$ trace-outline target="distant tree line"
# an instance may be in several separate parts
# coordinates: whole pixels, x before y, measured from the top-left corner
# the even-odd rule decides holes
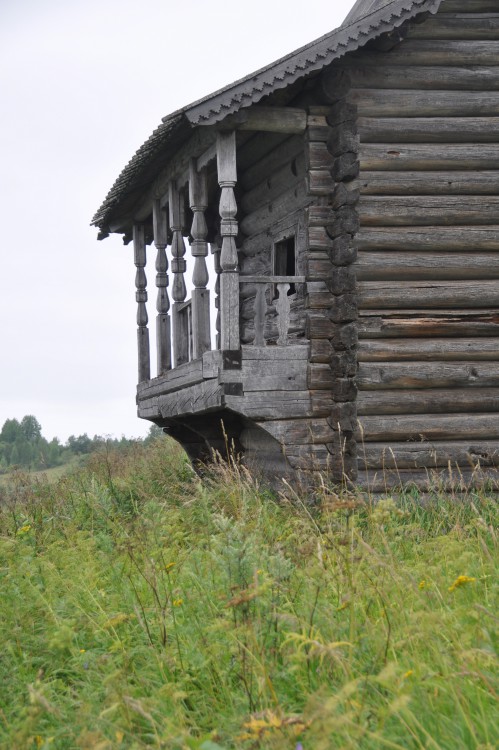
[[[123,437],[119,439],[95,435],[92,439],[85,433],[79,436],[71,435],[64,445],[58,438],[54,438],[50,441],[43,437],[40,422],[32,415],[25,415],[21,421],[14,419],[8,419],[4,422],[0,435],[0,474],[16,466],[32,470],[42,470],[68,463],[74,456],[88,454],[106,445],[115,448],[129,446],[137,440]],[[146,440],[151,439],[162,433],[160,429],[152,425]]]

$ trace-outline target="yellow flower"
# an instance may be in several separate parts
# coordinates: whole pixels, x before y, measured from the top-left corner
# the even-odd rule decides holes
[[[172,567],[175,567],[176,562],[170,562],[165,566],[165,570],[168,572],[174,568]]]
[[[422,590],[426,588],[428,584],[427,584],[426,580],[421,580],[419,584],[418,585],[419,589]]]
[[[178,598],[178,599],[173,600],[173,606],[175,607],[179,607],[183,604],[183,600],[182,598]]]
[[[18,529],[17,534],[19,535],[28,533],[31,529],[31,525],[30,524],[26,524],[24,525]]]
[[[86,652],[86,649],[81,648],[80,650],[79,648],[79,653],[83,654],[84,653]]]
[[[475,582],[476,578],[463,575],[459,575],[447,591],[452,592],[458,588],[470,583]]]
[[[403,675],[403,679],[406,679],[413,675],[413,669],[409,670]]]

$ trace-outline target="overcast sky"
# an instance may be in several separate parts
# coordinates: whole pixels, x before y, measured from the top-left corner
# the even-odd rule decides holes
[[[144,436],[150,424],[135,417],[136,335],[132,246],[124,247],[118,235],[97,243],[95,229],[88,224],[124,165],[166,114],[243,76],[340,25],[354,0],[253,0],[249,3],[207,0],[0,0],[0,139],[1,291],[2,359],[0,371],[0,427],[6,419],[32,413],[41,421],[44,437],[65,440],[71,434]],[[149,267],[150,319],[154,317],[154,273]]]

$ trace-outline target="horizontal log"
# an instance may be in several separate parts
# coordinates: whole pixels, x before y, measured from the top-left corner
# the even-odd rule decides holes
[[[234,114],[225,119],[221,127],[225,129],[230,128],[246,131],[259,131],[288,134],[303,134],[307,125],[307,114],[305,110],[291,107],[272,107],[256,105],[251,107],[244,107]]]
[[[499,250],[499,225],[483,227],[477,226],[444,227],[434,225],[423,230],[411,227],[407,228],[363,228],[357,233],[355,240],[358,250],[370,251],[375,250],[439,251],[460,252],[494,251]]]
[[[323,444],[331,441],[332,437],[332,431],[325,417],[315,419],[284,419],[269,421],[265,421],[265,429],[279,442],[285,446],[290,445],[317,444]]]
[[[326,472],[331,464],[331,455],[324,445],[291,445],[286,447],[285,454],[287,459],[291,467],[297,470]]]
[[[279,360],[283,361],[290,360],[308,360],[308,346],[305,344],[282,346],[242,346],[242,357],[243,363],[250,360],[258,360],[270,363]],[[242,365],[244,370],[245,364]]]
[[[451,13],[455,12],[462,13],[493,13],[497,12],[497,4],[496,0],[444,0],[444,1],[438,10],[442,13]]]
[[[331,175],[331,171],[327,169],[321,169],[319,170],[310,170],[307,175],[307,181],[308,191],[310,195],[323,196],[328,196],[333,192],[335,184]]]
[[[333,347],[328,339],[313,339],[310,343],[310,363],[317,363],[328,364],[333,353]]]
[[[431,39],[442,40],[446,39],[457,40],[499,40],[499,16],[473,16],[468,13],[459,15],[450,15],[439,13],[438,15],[427,19],[422,23],[412,25],[408,34],[408,39]]]
[[[261,391],[254,391],[250,393],[245,393],[241,396],[225,396],[225,405],[230,409],[249,418],[257,420],[277,419],[285,417],[290,418],[306,417],[312,415],[311,395],[307,389],[287,390],[276,390],[271,392]]]
[[[358,282],[358,299],[359,307],[368,309],[385,308],[449,308],[453,307],[466,308],[499,307],[499,279],[490,281],[483,280],[475,281],[399,281],[395,284],[382,281]]]
[[[363,251],[359,253],[355,268],[358,281],[377,280],[450,280],[454,279],[466,280],[499,278],[499,253],[420,253],[389,251],[384,252]],[[317,274],[326,268],[325,264],[317,268]]]
[[[399,440],[409,439],[440,440],[465,439],[469,440],[484,439],[499,439],[499,419],[497,413],[491,414],[468,414],[461,412],[457,414],[438,415],[434,414],[411,415],[363,416],[359,421],[361,427],[356,437],[365,442]]]
[[[455,388],[453,389],[427,389],[415,390],[359,391],[357,399],[357,413],[359,417],[369,415],[413,414],[458,413],[490,413],[499,411],[499,388]]]
[[[386,339],[364,340],[358,343],[358,360],[363,362],[402,361],[408,361],[412,360],[421,361],[499,361],[499,337],[483,338],[464,338],[448,339],[444,338],[420,339]]]
[[[470,440],[455,441],[429,442],[419,440],[414,442],[366,443],[359,449],[359,463],[363,469],[390,468],[408,469],[415,468],[429,468],[446,467],[450,464],[454,467],[465,468],[499,466],[499,441],[490,440],[482,440],[470,442]]]
[[[495,41],[466,40],[462,41],[444,40],[430,40],[406,39],[402,44],[386,53],[386,64],[394,66],[454,66],[460,68],[467,66],[497,66],[497,45]],[[379,66],[382,58],[381,53],[364,52],[354,57],[358,65],[364,67]]]
[[[262,182],[258,183],[254,188],[243,193],[240,202],[240,207],[243,213],[249,213],[277,197],[305,177],[305,158],[303,152],[294,157],[281,167],[270,174],[267,172],[263,178]]]
[[[489,66],[458,67],[458,60],[453,67],[435,66],[428,64],[407,66],[403,64],[392,64],[392,55],[397,54],[394,50],[381,66],[379,56],[373,60],[373,65],[364,65],[363,61],[353,56],[343,59],[342,66],[348,74],[351,86],[358,89],[366,88],[395,89],[478,91],[499,90],[499,69],[496,65]]]
[[[435,361],[437,362],[411,362],[407,363],[387,362],[380,364],[371,362],[367,363],[360,363],[357,378],[357,384],[360,390],[384,390],[389,388],[398,389],[417,388],[421,389],[434,388],[449,388],[468,387],[483,388],[499,386],[499,362],[474,362],[452,363]]]
[[[329,151],[325,142],[309,142],[306,149],[307,163],[307,168],[313,170],[317,169],[330,168],[333,166],[333,157]]]
[[[315,390],[331,389],[333,385],[334,377],[328,364],[309,364],[308,371],[307,384],[310,389]]]
[[[484,171],[417,171],[413,172],[397,171],[363,171],[358,179],[349,184],[349,190],[359,189],[363,195],[493,195],[499,193],[499,170],[491,170]]]
[[[437,470],[425,469],[416,470],[412,469],[378,470],[359,471],[357,476],[356,485],[364,489],[370,494],[383,494],[387,492],[392,493],[394,489],[401,489],[415,487],[424,492],[450,492],[457,493],[462,492],[467,495],[470,489],[483,487],[499,489],[499,482],[497,470],[484,468],[479,471],[470,468],[460,469],[450,469],[441,467]]]
[[[383,90],[377,89],[356,89],[349,92],[348,99],[357,106],[359,116],[386,117],[464,117],[493,116],[499,114],[499,91],[463,91],[459,96],[453,91],[412,90],[398,89]],[[497,60],[497,45],[495,45],[496,62]],[[481,43],[472,43],[475,47]]]
[[[245,190],[250,190],[269,176],[298,156],[304,150],[303,138],[296,136],[292,136],[280,141],[269,151],[265,151],[261,156],[250,149],[251,143],[246,145],[242,154],[238,154],[238,184]],[[265,144],[268,140],[272,145],[274,136],[260,136],[256,141]],[[247,168],[242,168],[242,164],[247,164]]]
[[[370,226],[424,226],[447,225],[487,225],[494,224],[499,215],[499,196],[362,196],[357,205],[357,210],[363,227]]]
[[[201,382],[204,378],[203,371],[203,361],[201,358],[181,365],[173,369],[162,375],[140,384],[137,387],[137,398],[139,401],[164,394],[176,391]]]
[[[444,147],[439,144],[402,144],[398,143],[370,144],[361,144],[359,155],[361,175],[364,171],[379,170],[402,170],[406,171],[419,170],[476,170],[499,169],[499,144],[449,144]]]
[[[242,233],[248,236],[259,233],[274,226],[276,220],[282,218],[296,210],[305,206],[310,202],[311,198],[307,196],[305,181],[299,183],[277,196],[274,201],[268,203],[260,208],[245,216],[240,222],[240,228]]]
[[[309,390],[310,395],[312,414],[316,417],[324,416],[325,417],[329,417],[333,402],[333,394],[328,390]]]
[[[360,138],[363,143],[372,142],[384,143],[388,142],[397,143],[498,143],[499,117],[420,117],[416,117],[387,117],[383,118],[365,117],[360,117],[358,121],[358,127]]]
[[[476,336],[480,337],[499,336],[499,313],[496,308],[491,310],[448,310],[440,312],[435,310],[420,310],[397,312],[387,310],[381,311],[360,311],[358,322],[359,335],[361,339],[393,337],[469,337]],[[333,327],[330,322],[326,328],[326,323],[321,327],[319,321],[314,319],[311,323],[311,329],[318,332],[330,333]]]

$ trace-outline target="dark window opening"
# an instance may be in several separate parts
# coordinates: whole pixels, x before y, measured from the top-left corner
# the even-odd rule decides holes
[[[291,236],[275,243],[274,248],[274,274],[277,276],[296,276],[295,236]],[[287,296],[294,294],[296,291],[295,283],[291,283]]]

